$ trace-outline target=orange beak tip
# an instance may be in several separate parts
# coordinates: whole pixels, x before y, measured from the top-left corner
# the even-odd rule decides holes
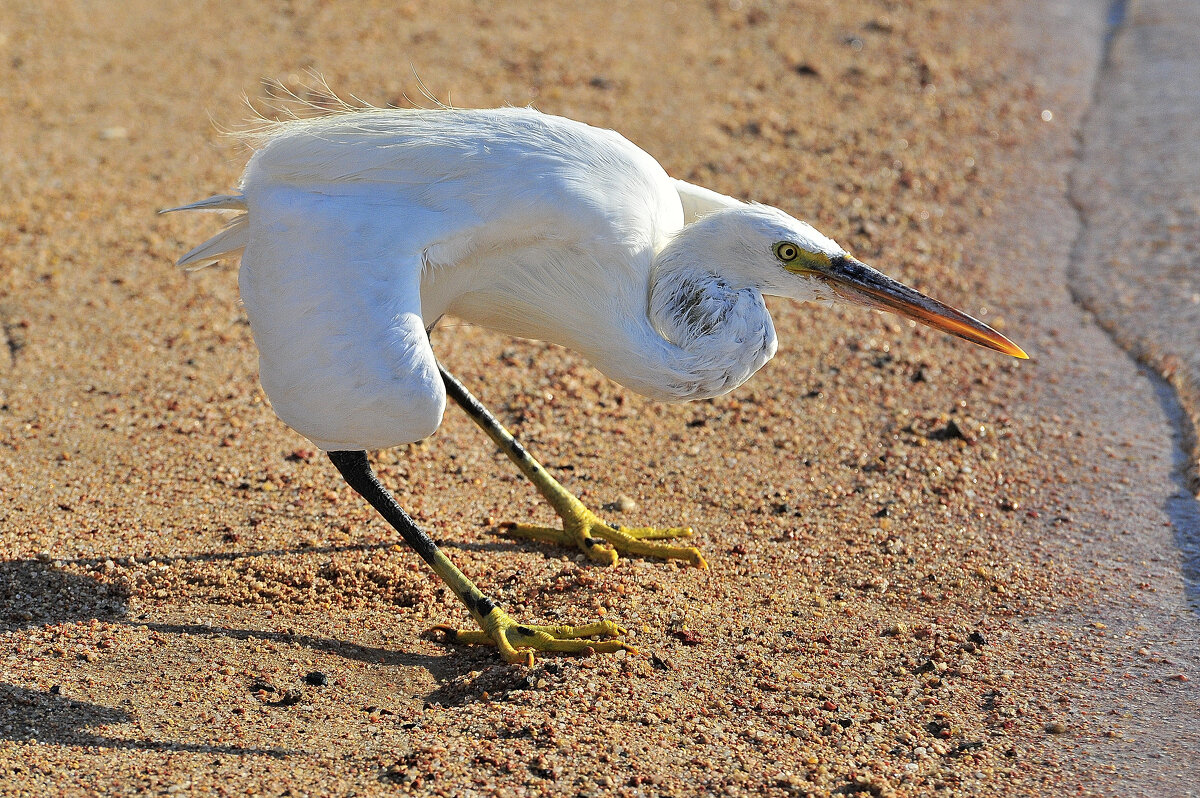
[[[831,262],[829,271],[817,274],[828,283],[834,294],[844,300],[879,310],[885,310],[1000,353],[1027,361],[1030,357],[1018,346],[1001,333],[978,320],[894,280],[850,257],[846,256]]]
[[[1020,347],[1007,338],[1003,338],[1002,341],[993,347],[988,348],[994,348],[994,350],[1020,360],[1029,360],[1030,356]]]

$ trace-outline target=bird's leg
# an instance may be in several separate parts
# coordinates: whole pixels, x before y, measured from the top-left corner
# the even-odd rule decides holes
[[[592,653],[634,649],[616,638],[625,632],[613,622],[603,621],[579,627],[563,626],[539,626],[520,624],[504,612],[452,563],[427,534],[417,526],[373,472],[364,451],[330,451],[328,456],[347,482],[377,510],[450,588],[469,610],[481,630],[460,631],[445,625],[434,627],[451,642],[496,645],[507,662],[524,662],[532,667],[534,651]],[[594,636],[611,639],[596,641],[586,639]]]
[[[699,549],[653,542],[663,540],[692,536],[691,528],[630,528],[611,525],[602,520],[552,477],[471,393],[439,362],[439,369],[446,386],[447,393],[484,431],[537,488],[562,519],[563,529],[521,524],[506,524],[505,529],[513,536],[578,547],[593,560],[606,564],[615,564],[619,552],[624,554],[682,560],[703,568],[707,567]]]

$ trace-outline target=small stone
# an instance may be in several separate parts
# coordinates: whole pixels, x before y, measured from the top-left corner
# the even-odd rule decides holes
[[[1067,728],[1063,723],[1056,721],[1045,724],[1045,731],[1051,734],[1062,734],[1066,732]]]
[[[618,511],[625,513],[635,511],[639,505],[630,497],[626,495],[620,495],[616,503]]]
[[[960,439],[970,443],[974,443],[974,438],[964,426],[959,424],[956,419],[950,419],[944,428],[935,432],[932,437],[942,440]]]
[[[324,686],[328,685],[328,677],[324,674],[318,671],[314,671],[307,674],[304,678],[305,683],[311,686]]]
[[[888,636],[902,636],[908,634],[908,626],[902,622],[897,622],[885,628],[884,634]]]
[[[681,641],[686,646],[697,646],[702,645],[703,639],[692,630],[682,629],[672,631],[672,635]]]

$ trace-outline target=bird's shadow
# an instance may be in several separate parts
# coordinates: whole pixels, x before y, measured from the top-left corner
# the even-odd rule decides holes
[[[438,680],[456,675],[458,669],[447,664],[453,657],[420,655],[313,635],[195,623],[186,624],[153,622],[148,614],[130,618],[126,590],[94,578],[65,570],[60,565],[97,565],[107,558],[81,558],[53,563],[30,559],[0,561],[0,633],[32,628],[97,620],[141,626],[163,633],[229,637],[238,640],[265,640],[291,643],[350,659],[382,665],[425,668]],[[163,565],[179,562],[235,561],[250,558],[390,549],[394,542],[355,545],[262,550],[236,553],[218,552],[173,557],[158,555],[129,559],[139,562],[154,561]]]
[[[243,629],[195,623],[178,624],[138,620],[139,625],[144,625],[149,629],[163,634],[230,638],[241,641],[265,641],[298,645],[311,650],[332,654],[347,659],[390,667],[408,667],[426,669],[438,682],[457,676],[463,670],[469,670],[469,664],[460,668],[451,654],[433,656],[371,646],[301,633]]]
[[[481,541],[439,541],[438,546],[443,549],[475,552],[504,553],[520,552],[527,553],[538,553],[549,556],[558,555],[571,550],[533,541],[510,537],[500,533],[488,533],[493,536],[489,540]]]
[[[124,620],[128,612],[128,595],[125,590],[89,577],[62,570],[51,563],[28,559],[0,561],[0,633],[35,627],[71,623],[94,619],[118,622]]]
[[[0,705],[8,710],[0,739],[15,741],[37,740],[43,743],[74,746],[153,751],[178,751],[282,758],[304,752],[280,748],[261,748],[112,737],[89,731],[90,728],[130,722],[133,718],[129,713],[119,709],[72,699],[56,691],[39,691],[0,682]]]
[[[178,556],[156,555],[131,558],[109,557],[83,558],[45,562],[34,559],[0,560],[0,633],[35,627],[92,620],[120,622],[128,620],[128,591],[114,584],[67,570],[62,566],[93,567],[111,559],[127,564],[155,562],[163,566],[179,562],[200,563],[289,556],[301,554],[381,550],[394,546],[391,542],[338,546],[259,550],[246,552],[213,552]]]
[[[155,622],[147,616],[130,617],[128,592],[104,581],[59,567],[65,564],[94,565],[104,558],[66,561],[58,564],[34,559],[0,560],[0,634],[28,629],[78,623],[93,620],[146,627],[162,634],[219,637],[243,641],[260,640],[294,644],[340,657],[383,666],[426,669],[439,685],[424,700],[446,706],[462,703],[456,697],[481,690],[466,675],[486,663],[495,664],[494,651],[451,647],[443,654],[433,656],[367,645],[314,635],[207,624]],[[132,716],[126,711],[72,699],[56,691],[42,691],[0,682],[0,707],[15,707],[0,726],[0,739],[29,740],[110,748],[284,757],[304,752],[277,748],[257,748],[113,737],[87,731],[92,727],[129,722]],[[302,553],[385,549],[395,545],[390,543],[238,553],[210,553],[173,558],[160,556],[140,558],[165,563],[180,560],[197,562]],[[489,675],[487,681],[510,682],[525,677],[515,674]]]

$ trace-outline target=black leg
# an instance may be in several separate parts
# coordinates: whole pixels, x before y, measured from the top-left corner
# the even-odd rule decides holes
[[[424,531],[420,529],[376,476],[371,467],[365,451],[330,451],[328,456],[350,486],[361,495],[401,534],[403,538],[433,569],[447,584],[480,622],[497,606],[487,597],[464,575],[456,568]]]
[[[605,621],[579,626],[531,626],[517,623],[505,613],[472,582],[456,568],[428,535],[417,526],[375,475],[364,451],[334,451],[328,453],[330,459],[349,484],[373,506],[402,536],[461,600],[481,627],[481,631],[462,631],[440,624],[434,629],[445,633],[450,641],[496,645],[507,662],[522,662],[533,666],[533,650],[582,653],[609,652],[634,649],[619,640],[608,639],[595,642],[585,639],[595,636],[613,639],[624,632],[615,623]]]

